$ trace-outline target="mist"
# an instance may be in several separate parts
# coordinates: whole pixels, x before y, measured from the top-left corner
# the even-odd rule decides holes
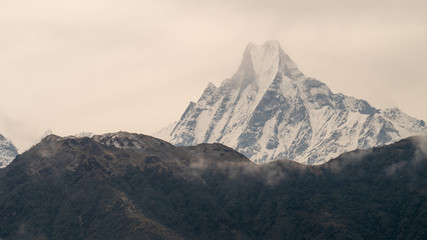
[[[426,102],[427,50],[427,2],[415,0],[409,1],[297,1],[199,1],[187,0],[176,2],[168,0],[156,1],[103,1],[97,0],[61,2],[51,0],[25,1],[1,1],[0,6],[0,84],[2,91],[0,95],[0,132],[13,141],[21,151],[28,149],[50,128],[54,134],[65,136],[84,131],[99,134],[108,132],[125,131],[151,134],[179,118],[189,102],[197,100],[209,82],[219,86],[223,80],[232,76],[239,66],[245,46],[250,42],[260,44],[272,38],[280,41],[283,49],[306,75],[326,83],[333,91],[364,99],[379,108],[396,106],[413,117],[427,120],[427,112],[422,103]]]

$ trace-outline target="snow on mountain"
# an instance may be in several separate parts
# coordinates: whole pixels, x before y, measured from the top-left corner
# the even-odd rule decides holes
[[[143,135],[132,134],[127,132],[124,132],[120,131],[122,132],[113,133],[109,133],[101,135],[95,135],[91,137],[95,140],[95,141],[108,146],[113,146],[119,148],[123,148],[128,149],[126,148],[135,149],[141,149],[143,145],[148,144],[145,140],[146,140]]]
[[[157,137],[157,138],[164,139],[168,139],[170,134],[171,133],[173,129],[176,125],[178,121],[175,121],[169,124],[165,127],[154,133],[153,135]]]
[[[154,135],[176,145],[191,145],[218,142],[235,149],[257,163],[263,163],[281,159],[291,159],[301,163],[312,164],[321,164],[344,152],[360,148],[364,149],[380,145],[388,144],[412,135],[427,134],[427,128],[424,121],[410,117],[396,108],[383,110],[374,108],[368,102],[341,94],[332,93],[326,84],[304,75],[290,58],[281,48],[278,41],[269,41],[260,46],[250,43],[244,52],[243,59],[237,72],[229,79],[224,80],[219,88],[210,82],[197,103],[191,102],[178,122],[159,131]]]
[[[18,155],[18,151],[17,149],[11,141],[7,139],[2,135],[0,133],[0,168],[4,168],[5,167],[12,162],[13,159]]]
[[[74,135],[73,136],[77,138],[89,137],[90,138],[94,136],[94,134],[90,132],[80,132]]]

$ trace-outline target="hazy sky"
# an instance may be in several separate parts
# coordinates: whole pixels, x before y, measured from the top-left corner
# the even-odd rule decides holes
[[[49,128],[57,135],[69,135],[84,131],[102,133],[122,130],[150,134],[180,117],[190,101],[197,101],[209,81],[218,85],[237,70],[245,47],[250,41],[259,44],[271,39],[279,40],[283,48],[305,74],[326,83],[333,91],[368,100],[373,105],[380,108],[396,106],[413,117],[427,120],[427,0],[378,1],[348,0],[277,1],[239,0],[235,1],[171,0],[78,0],[68,1],[46,0],[0,0],[0,133],[13,140],[21,151],[36,143]]]

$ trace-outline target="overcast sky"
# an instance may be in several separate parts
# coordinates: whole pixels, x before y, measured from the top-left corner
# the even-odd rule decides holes
[[[197,101],[209,81],[217,85],[237,71],[245,46],[250,42],[260,44],[271,39],[280,41],[283,49],[293,60],[304,74],[326,83],[332,91],[364,99],[379,108],[396,107],[416,118],[427,120],[427,0],[344,1],[332,0],[293,1],[239,0],[235,1],[171,0],[78,0],[68,1],[46,0],[0,0],[0,133],[11,139],[22,152],[36,143],[49,128],[56,135],[69,135],[84,131],[102,133],[122,130],[150,134],[180,117],[190,101]]]

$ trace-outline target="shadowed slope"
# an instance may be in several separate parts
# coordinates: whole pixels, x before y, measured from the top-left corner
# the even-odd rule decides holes
[[[425,239],[427,235],[427,139],[423,137],[413,137],[385,147],[347,153],[321,166],[306,166],[285,159],[263,165],[256,165],[240,154],[225,146],[218,144],[203,144],[192,147],[178,147],[149,136],[121,132],[86,138],[62,138],[51,135],[28,151],[19,156],[6,168],[0,170],[0,237],[4,239],[397,239]]]

